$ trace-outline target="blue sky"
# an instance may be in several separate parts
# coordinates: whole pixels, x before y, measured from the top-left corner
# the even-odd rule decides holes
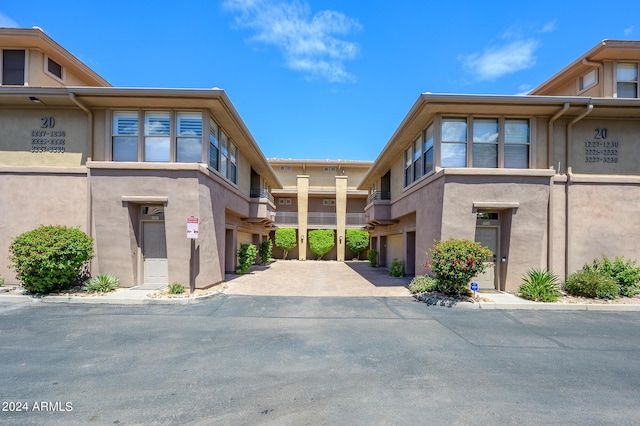
[[[152,1],[16,1],[0,0],[0,26],[38,27],[115,86],[132,87],[221,88],[226,91],[267,158],[374,160],[421,93],[518,94],[531,90],[604,39],[640,39],[640,0],[622,1],[604,4],[600,1],[546,1],[431,2],[414,0],[381,1],[293,0]]]

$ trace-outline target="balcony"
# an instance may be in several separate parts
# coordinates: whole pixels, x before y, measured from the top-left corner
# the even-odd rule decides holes
[[[391,195],[389,191],[373,191],[368,197],[368,203],[370,203],[377,200],[389,200],[391,199]]]
[[[391,203],[389,199],[374,199],[372,201],[370,196],[370,200],[365,209],[365,221],[369,226],[389,225],[397,222],[391,219]]]
[[[274,224],[281,227],[289,227],[298,225],[298,212],[276,212],[275,216],[275,220]]]
[[[308,212],[308,227],[317,227],[336,228],[336,213],[328,212]]]
[[[273,196],[266,190],[250,190],[250,210],[249,217],[243,220],[253,223],[261,223],[268,227],[275,221],[275,204]]]
[[[346,213],[346,222],[345,224],[347,228],[361,228],[367,225],[365,213]]]

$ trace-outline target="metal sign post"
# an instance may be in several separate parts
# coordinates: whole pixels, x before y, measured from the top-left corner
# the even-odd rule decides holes
[[[476,297],[476,293],[478,289],[478,283],[476,282],[472,282],[471,285],[471,289],[474,293],[474,298]]]
[[[195,240],[198,239],[199,229],[199,221],[198,217],[191,216],[187,218],[187,226],[186,231],[187,237],[190,241],[190,256],[189,273],[189,277],[190,297],[194,297],[195,287],[195,269],[194,265],[195,259]]]

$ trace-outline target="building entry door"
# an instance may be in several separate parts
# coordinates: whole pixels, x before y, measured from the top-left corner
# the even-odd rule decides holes
[[[164,285],[168,284],[168,268],[165,223],[164,221],[155,221],[151,222],[142,222],[143,248],[142,246],[143,262],[143,269],[144,285]]]
[[[489,267],[480,275],[474,278],[478,283],[479,289],[499,289],[498,280],[497,281],[498,275],[496,271],[496,259],[499,259],[499,227],[477,227],[475,234],[475,241],[487,247],[492,251],[493,255],[485,264]]]

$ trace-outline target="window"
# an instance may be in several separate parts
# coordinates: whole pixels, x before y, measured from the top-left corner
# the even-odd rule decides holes
[[[218,140],[219,128],[215,122],[210,118],[210,127],[209,142],[210,146],[209,157],[209,166],[215,170],[219,170],[219,142]]]
[[[334,167],[324,167],[323,171],[326,172],[335,172],[336,170],[336,168]]]
[[[324,199],[323,201],[323,205],[326,206],[335,206],[335,200],[333,199]]]
[[[639,98],[638,89],[638,63],[618,63],[616,72],[617,92],[617,98]]]
[[[422,154],[422,134],[420,137],[414,141],[413,152],[413,165],[412,163],[413,171],[413,180],[415,181],[419,179],[422,175],[422,160],[421,162]]]
[[[46,64],[46,71],[60,80],[63,80],[63,70],[62,66],[53,60],[51,58],[47,57]]]
[[[139,120],[137,111],[119,111],[113,113],[113,124],[112,133],[113,137],[112,144],[112,155],[113,161],[138,161],[138,144]]]
[[[499,126],[498,119],[488,118],[477,118],[473,120],[473,140],[472,161],[473,167],[484,168],[494,168],[498,167],[498,153],[499,131]]]
[[[176,114],[177,130],[176,140],[177,152],[176,161],[181,162],[202,162],[202,114],[198,112],[179,112]]]
[[[597,83],[597,69],[593,69],[584,75],[579,78],[579,91],[583,91],[593,86]]]
[[[434,140],[433,125],[431,125],[425,130],[424,141],[424,145],[423,149],[424,153],[423,158],[423,172],[425,175],[430,172],[434,169],[433,158],[433,148]]]
[[[504,128],[504,168],[529,168],[529,156],[530,134],[529,119],[505,119]]]
[[[152,162],[170,162],[170,132],[171,128],[170,123],[170,112],[155,112],[149,111],[145,112],[144,157],[145,161]]]
[[[442,167],[466,167],[466,158],[467,126],[466,118],[442,118],[442,125],[441,161]]]
[[[237,183],[237,147],[229,140],[229,166],[227,178],[233,183]]]
[[[413,182],[412,177],[412,173],[411,169],[412,163],[412,152],[413,146],[410,146],[405,152],[405,172],[404,187],[408,186]]]
[[[290,166],[281,166],[280,165],[279,170],[284,172],[288,172],[292,171],[292,167]]]
[[[23,86],[25,83],[25,50],[2,50],[2,85],[18,85]]]
[[[227,177],[228,163],[228,159],[229,155],[228,150],[228,143],[229,143],[227,135],[222,131],[220,133],[220,166],[219,171],[225,178]]]
[[[279,204],[282,205],[291,205],[292,203],[292,202],[291,198],[280,198],[279,200]]]

